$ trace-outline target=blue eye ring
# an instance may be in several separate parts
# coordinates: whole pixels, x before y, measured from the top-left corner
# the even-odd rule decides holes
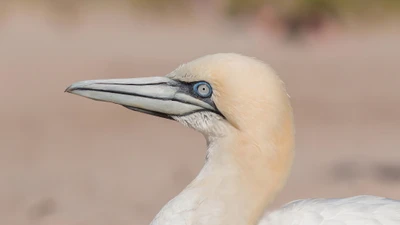
[[[195,84],[194,83],[193,89],[194,93],[203,98],[207,98],[211,96],[213,92],[211,85],[209,83],[202,81],[199,82]]]

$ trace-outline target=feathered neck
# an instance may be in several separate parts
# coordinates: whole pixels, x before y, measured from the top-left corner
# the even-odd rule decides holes
[[[150,225],[228,225],[253,225],[257,224],[265,209],[281,189],[285,183],[291,167],[294,154],[293,125],[291,110],[288,115],[284,116],[278,126],[265,131],[264,135],[254,135],[244,132],[237,132],[208,142],[208,158],[200,173],[179,195],[166,204]]]

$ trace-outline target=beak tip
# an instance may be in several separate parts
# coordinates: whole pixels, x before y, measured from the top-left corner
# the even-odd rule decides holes
[[[72,86],[72,85],[68,87],[64,90],[64,93],[71,93],[74,89]]]
[[[85,81],[80,81],[72,84],[68,87],[66,88],[64,92],[70,93],[74,93],[74,91],[79,90],[77,89],[83,88],[90,85],[94,84],[98,81],[96,80],[89,80]]]

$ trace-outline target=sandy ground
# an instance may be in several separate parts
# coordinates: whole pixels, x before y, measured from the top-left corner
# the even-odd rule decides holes
[[[195,23],[157,22],[141,19],[133,19],[122,13],[92,13],[71,25],[56,24],[40,13],[14,10],[2,17],[0,24],[0,91],[1,95],[0,122],[0,224],[14,225],[37,224],[105,224],[147,224],[164,204],[188,184],[201,168],[205,155],[205,142],[201,135],[174,122],[136,113],[115,105],[97,102],[63,93],[68,85],[79,80],[164,75],[181,63],[209,53],[224,52],[237,52],[257,57],[271,64],[282,76],[292,97],[297,129],[297,157],[288,184],[271,207],[276,207],[294,199],[314,197],[341,197],[359,194],[371,194],[400,199],[400,87],[400,26],[394,24],[368,30],[346,31],[331,38],[304,45],[280,42],[252,30],[199,21]]]

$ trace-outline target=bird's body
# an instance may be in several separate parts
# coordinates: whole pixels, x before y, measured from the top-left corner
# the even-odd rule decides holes
[[[152,221],[151,225],[309,225],[389,225],[400,224],[400,201],[370,196],[361,196],[344,199],[312,199],[293,202],[278,210],[264,216],[264,211],[284,185],[289,174],[294,156],[294,129],[292,109],[283,83],[271,68],[259,60],[236,54],[216,54],[203,57],[183,65],[164,77],[100,80],[78,82],[70,86],[66,91],[97,100],[112,102],[122,105],[130,109],[161,117],[175,120],[202,133],[207,141],[207,159],[203,168],[196,178],[178,195],[166,204]]]
[[[280,209],[269,213],[262,218],[259,225],[395,225],[400,224],[400,210],[399,201],[389,199],[375,196],[362,195],[348,198],[326,199],[313,199],[297,200],[286,205]]]

